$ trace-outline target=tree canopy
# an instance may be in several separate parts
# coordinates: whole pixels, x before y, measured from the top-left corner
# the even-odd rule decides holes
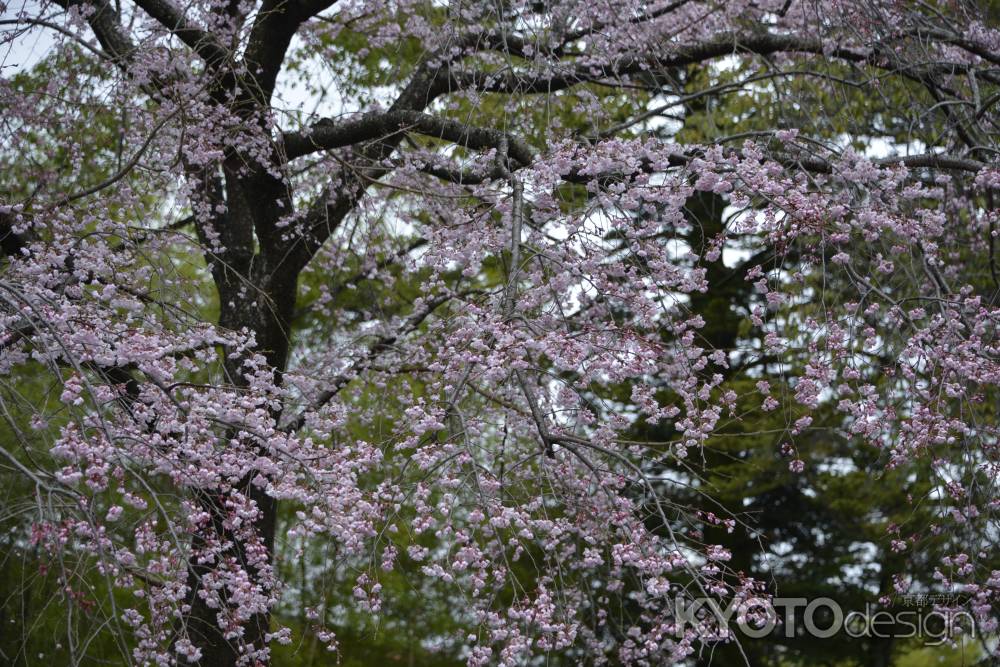
[[[1000,182],[1000,33],[994,2],[863,0],[46,0],[0,8],[0,417],[0,662],[15,664],[469,664],[902,664],[995,660],[1000,602],[1000,409],[1000,282],[995,254]],[[912,597],[947,621],[951,648],[928,649],[901,634],[842,643],[780,628],[763,640],[747,639],[733,624],[765,624],[770,600],[831,598],[845,608],[900,609]],[[687,617],[677,607],[708,598],[735,615]]]

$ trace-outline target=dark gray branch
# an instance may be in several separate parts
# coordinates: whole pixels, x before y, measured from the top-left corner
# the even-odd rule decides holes
[[[218,66],[229,58],[229,51],[216,40],[214,36],[206,32],[196,25],[188,21],[181,9],[175,6],[168,0],[135,0],[136,4],[193,50],[211,66]]]
[[[121,66],[131,61],[135,53],[136,47],[120,23],[120,18],[117,12],[107,0],[55,0],[56,4],[67,10],[72,7],[78,7],[91,6],[93,10],[88,17],[87,21],[104,50]]]
[[[609,61],[596,76],[590,66],[582,67],[570,66],[562,73],[550,76],[534,76],[512,72],[500,73],[464,70],[449,71],[447,79],[439,84],[450,90],[472,88],[489,92],[513,94],[532,94],[558,91],[586,82],[602,81],[608,77],[623,76],[640,73],[650,68],[668,68],[695,64],[735,54],[770,55],[778,53],[800,53],[820,55],[856,63],[867,62],[875,57],[873,51],[840,47],[826,48],[821,40],[804,36],[763,33],[743,35],[732,33],[726,33],[706,42],[678,47],[665,54],[653,53],[640,56],[625,56]]]
[[[259,102],[264,103],[269,102],[286,53],[293,37],[301,25],[314,16],[335,4],[337,0],[265,0],[252,27],[245,56],[245,63],[248,72],[255,82],[253,91]]]
[[[506,142],[509,156],[523,165],[531,164],[534,158],[533,151],[525,142],[514,136],[496,129],[478,127],[450,119],[437,117],[417,111],[398,110],[382,113],[370,113],[343,122],[321,121],[305,132],[288,133],[284,135],[284,147],[289,160],[317,151],[337,148],[380,139],[395,138],[407,132],[413,132],[449,141],[476,150],[498,148]]]

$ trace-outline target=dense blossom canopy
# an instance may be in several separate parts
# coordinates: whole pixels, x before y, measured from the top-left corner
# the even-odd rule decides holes
[[[1000,341],[994,193],[1000,186],[1000,33],[972,3],[875,0],[495,0],[262,0],[56,0],[4,7],[2,42],[12,59],[42,38],[46,53],[3,72],[0,171],[0,366],[6,427],[2,463],[30,482],[33,499],[14,524],[13,542],[39,549],[65,573],[66,607],[99,581],[106,626],[135,664],[264,664],[275,645],[297,640],[275,612],[304,593],[281,576],[278,558],[299,559],[324,544],[326,567],[352,579],[353,597],[307,609],[306,629],[335,651],[342,610],[380,615],[384,575],[405,562],[420,577],[411,585],[458,599],[453,637],[469,665],[524,664],[533,656],[560,655],[582,663],[662,664],[687,658],[707,643],[738,641],[725,626],[681,624],[673,600],[709,595],[752,617],[772,587],[728,566],[732,554],[707,535],[755,528],[736,506],[696,512],[674,494],[699,485],[703,446],[714,434],[763,411],[781,417],[774,448],[792,475],[809,475],[803,455],[816,413],[835,411],[839,437],[874,452],[883,470],[909,470],[931,490],[908,502],[932,510],[883,536],[901,555],[934,543],[931,578],[898,576],[893,591],[944,590],[989,633],[997,630],[1000,578],[993,552],[998,528]],[[706,317],[692,305],[722,280],[753,285],[742,328],[722,343],[705,333]],[[691,215],[692,201],[722,201],[725,223],[710,230]],[[736,390],[725,382],[738,367],[755,381]]]

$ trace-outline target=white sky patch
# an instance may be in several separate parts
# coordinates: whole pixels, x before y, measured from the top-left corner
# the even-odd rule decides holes
[[[0,54],[0,75],[9,76],[13,73],[25,71],[38,64],[48,53],[56,43],[55,36],[51,30],[39,27],[35,27],[26,31],[8,44],[4,45]],[[20,12],[33,16],[38,14],[39,3],[30,1],[10,3],[0,15],[4,20],[14,20]],[[2,26],[2,34],[6,34],[16,30],[22,30],[22,26]]]

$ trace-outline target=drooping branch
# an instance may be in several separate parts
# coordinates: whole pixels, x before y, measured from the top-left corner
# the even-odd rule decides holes
[[[371,367],[372,363],[393,346],[399,339],[416,330],[430,314],[440,306],[454,298],[452,295],[444,295],[427,301],[406,318],[397,331],[380,337],[369,347],[367,351],[352,364],[349,370],[333,379],[328,385],[315,399],[309,407],[290,420],[282,429],[287,433],[292,433],[302,428],[305,424],[309,413],[320,409],[336,397],[339,392],[361,373]]]
[[[35,26],[54,31],[71,40],[81,47],[103,60],[113,61],[113,58],[107,53],[80,35],[53,21],[41,18],[36,19],[24,17],[16,19],[6,19],[0,20],[0,26],[5,26],[9,25],[21,27],[28,26]]]

